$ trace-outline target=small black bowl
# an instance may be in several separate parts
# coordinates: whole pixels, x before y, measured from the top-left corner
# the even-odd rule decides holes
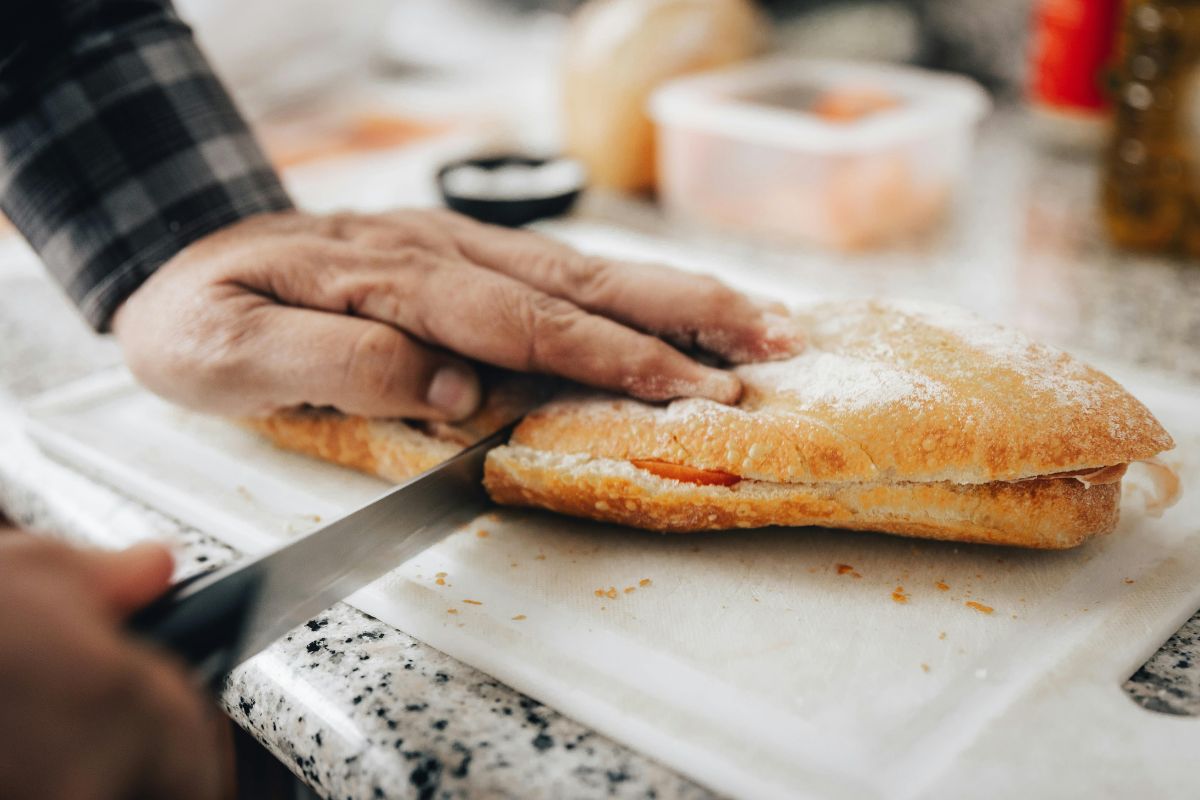
[[[537,158],[513,154],[465,159],[447,164],[437,171],[437,184],[443,200],[449,208],[480,221],[510,227],[518,227],[537,220],[558,216],[569,211],[582,193],[585,181],[581,167],[581,179],[576,187],[568,191],[551,195],[539,195],[533,192],[529,197],[487,198],[465,196],[454,193],[447,188],[446,176],[453,171],[468,166],[486,170],[495,170],[501,167],[510,166],[540,167],[567,158]]]

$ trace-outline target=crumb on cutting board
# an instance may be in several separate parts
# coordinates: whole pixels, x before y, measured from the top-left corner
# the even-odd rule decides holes
[[[990,615],[994,612],[994,608],[990,606],[971,600],[973,601],[966,601],[965,605],[981,613]]]

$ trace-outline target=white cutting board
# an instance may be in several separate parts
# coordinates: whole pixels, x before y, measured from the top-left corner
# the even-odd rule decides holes
[[[1200,398],[1197,387],[1161,385],[1146,376],[1113,372],[1172,430],[1185,483],[1184,500],[1159,520],[1148,520],[1130,497],[1117,533],[1074,551],[1039,553],[811,529],[771,530],[667,537],[525,511],[503,510],[466,528],[351,598],[352,604],[721,792],[743,797],[1072,796],[1194,796],[1200,789],[1200,721],[1152,714],[1135,705],[1119,689],[1123,680],[1200,606]],[[259,551],[361,505],[387,488],[374,479],[274,449],[236,426],[181,411],[147,394],[121,372],[102,375],[44,398],[32,410],[29,429],[44,449],[246,552]]]
[[[1082,770],[1077,789],[1096,790],[1097,768],[1181,786],[1196,786],[1195,754],[1200,752],[1200,722],[1153,715],[1133,705],[1118,686],[1200,603],[1200,483],[1194,458],[1200,443],[1192,393],[1133,386],[1179,440],[1187,488],[1184,501],[1158,520],[1146,520],[1131,497],[1118,533],[1073,552],[1037,553],[809,529],[667,537],[509,509],[475,523],[352,598],[353,604],[719,790],[740,796],[890,797],[919,792],[968,759],[992,760],[997,773],[984,787],[1002,797],[1017,781],[1055,790],[1071,764]],[[126,375],[112,373],[40,401],[29,428],[45,449],[245,551],[255,551],[302,532],[377,495],[385,486],[373,479],[276,450],[235,426],[178,410],[135,387]],[[1045,761],[1041,772],[1011,768],[1035,755]],[[990,615],[964,605],[968,599],[995,609]],[[1001,744],[975,752],[990,737]],[[908,602],[894,601],[899,586]]]

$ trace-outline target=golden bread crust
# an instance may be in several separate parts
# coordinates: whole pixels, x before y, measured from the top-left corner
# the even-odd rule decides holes
[[[260,433],[281,448],[322,459],[394,482],[399,482],[428,470],[502,427],[546,398],[554,383],[537,377],[505,373],[488,377],[485,402],[474,415],[457,423],[434,423],[362,418],[329,409],[304,408],[279,411],[266,417],[242,419],[242,424]]]
[[[745,481],[732,487],[698,485],[661,478],[622,462],[552,455],[522,447],[507,446],[491,451],[485,466],[485,485],[495,501],[507,505],[539,507],[567,514],[662,532],[687,532],[770,526],[815,526],[884,532],[915,537],[1050,549],[1073,548],[1092,536],[1110,532],[1118,522],[1120,483],[1087,486],[1075,479],[1037,479],[1010,483],[960,484],[945,482],[917,483],[773,484]]]
[[[332,410],[304,409],[277,412],[265,418],[245,419],[243,424],[261,433],[279,447],[312,456],[397,482],[421,473],[452,456],[461,449],[461,445],[436,439],[401,421],[380,421],[345,415]]]
[[[659,460],[779,483],[896,481],[990,483],[1146,459],[1174,444],[1148,410],[1111,378],[1068,355],[956,309],[893,301],[851,301],[816,305],[796,313],[810,333],[809,348],[799,357],[786,361],[737,367],[746,389],[741,402],[731,407],[700,399],[683,399],[661,407],[597,393],[579,393],[545,405],[526,418],[514,434],[513,443],[557,453],[584,453],[598,458]]]

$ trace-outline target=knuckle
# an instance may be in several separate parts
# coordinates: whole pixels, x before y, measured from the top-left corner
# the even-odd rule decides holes
[[[396,247],[389,251],[389,257],[396,269],[426,272],[430,267],[428,254],[425,249],[417,246],[406,245]]]
[[[410,390],[404,365],[406,354],[402,345],[403,341],[397,333],[382,325],[371,325],[355,339],[346,362],[346,371],[342,381],[347,391],[372,401],[394,398],[405,390]]]
[[[528,342],[528,359],[530,366],[536,369],[551,367],[562,364],[564,360],[580,354],[573,333],[587,317],[579,308],[564,300],[539,293],[526,293],[521,302],[521,311]]]
[[[576,296],[583,298],[585,302],[591,302],[607,295],[617,278],[617,271],[611,263],[601,258],[592,256],[583,256],[567,261],[566,275]]]

